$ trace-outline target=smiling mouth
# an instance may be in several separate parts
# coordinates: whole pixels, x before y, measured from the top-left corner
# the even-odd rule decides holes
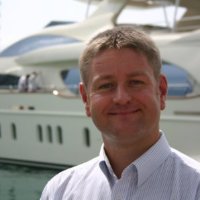
[[[139,109],[135,110],[127,111],[122,111],[110,112],[109,115],[123,115],[121,116],[125,115],[129,115],[134,114],[139,112]]]

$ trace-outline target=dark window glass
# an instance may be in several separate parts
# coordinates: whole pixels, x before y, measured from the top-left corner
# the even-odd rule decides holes
[[[87,147],[90,147],[91,142],[90,141],[90,132],[89,128],[85,127],[83,131],[85,143]]]
[[[52,129],[50,125],[48,125],[47,128],[47,137],[49,142],[52,143],[53,142]]]
[[[12,137],[15,141],[17,138],[17,131],[16,126],[13,122],[11,125],[11,131]]]
[[[72,69],[62,71],[61,74],[62,77],[64,82],[69,90],[75,94],[78,94],[79,93],[79,89],[80,77],[79,69],[77,67],[75,68],[70,68]]]
[[[193,92],[193,81],[191,78],[191,77],[184,69],[177,66],[173,64],[167,63],[163,63],[162,70],[162,72],[166,75],[168,82],[168,96],[184,96],[192,92]]]
[[[43,142],[43,138],[42,127],[43,126],[39,125],[37,127],[38,138],[39,142]]]
[[[0,74],[0,89],[3,88],[9,88],[7,87],[17,88],[18,83],[19,79],[19,77],[14,75],[6,74]]]
[[[16,56],[21,55],[34,50],[50,46],[58,45],[62,44],[75,43],[79,42],[79,40],[72,38],[67,38],[63,36],[49,35],[38,35],[34,36],[28,37],[17,42],[7,48],[0,53],[0,57]]]
[[[63,134],[62,129],[59,125],[57,128],[57,139],[59,144],[63,144]]]
[[[0,125],[0,139],[2,137],[1,124]]]

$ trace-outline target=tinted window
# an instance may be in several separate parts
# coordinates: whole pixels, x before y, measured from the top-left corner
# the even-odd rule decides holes
[[[17,88],[19,78],[18,76],[6,74],[0,74],[0,87],[3,88],[7,88],[11,86],[15,88],[16,86]]]
[[[29,52],[33,50],[38,49],[49,46],[52,46],[60,44],[74,43],[79,42],[78,40],[71,38],[67,38],[63,36],[49,35],[36,35],[38,36],[34,36],[23,39],[15,43],[1,52],[0,57],[14,56],[21,55],[25,53]]]
[[[76,66],[76,68],[72,68],[68,70],[66,70],[61,73],[63,75],[61,75],[65,84],[66,84],[67,88],[72,92],[76,94],[78,94],[79,90],[80,76],[79,70]]]
[[[168,96],[184,96],[192,92],[193,90],[193,82],[191,79],[190,75],[183,69],[175,65],[167,63],[163,63],[162,70],[162,71],[166,76],[168,80]]]

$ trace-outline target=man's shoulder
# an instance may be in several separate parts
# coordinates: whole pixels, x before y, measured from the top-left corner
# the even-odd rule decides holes
[[[85,173],[87,173],[87,171],[91,171],[91,169],[95,168],[99,163],[99,157],[95,157],[97,158],[94,158],[88,161],[73,167],[67,169],[62,172],[65,173],[69,174],[74,173],[81,173],[82,176]]]
[[[63,171],[62,171],[56,175],[50,180],[48,184],[60,184],[65,183],[65,184],[71,181],[75,181],[87,175],[93,171],[93,169],[95,169],[99,162],[97,161],[99,161],[98,157],[97,157],[93,159],[81,164],[67,169]]]
[[[180,169],[181,170],[185,170],[189,172],[190,171],[192,173],[198,174],[200,178],[200,162],[199,162],[191,157],[175,149],[172,149],[172,157],[177,165],[179,165]]]
[[[49,199],[47,198],[51,196],[54,197],[56,199],[62,199],[62,194],[63,196],[65,192],[69,193],[75,189],[73,188],[78,188],[79,185],[83,186],[85,183],[85,179],[86,179],[92,174],[96,171],[99,161],[98,157],[89,161],[71,168],[69,168],[59,173],[49,180],[44,189],[42,194],[41,199]]]

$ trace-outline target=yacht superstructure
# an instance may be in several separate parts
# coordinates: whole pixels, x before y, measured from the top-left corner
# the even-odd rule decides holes
[[[117,18],[129,0],[104,0],[99,5],[96,11],[92,15],[82,22],[76,24],[62,25],[46,28],[37,33],[17,42],[0,53],[0,157],[1,161],[10,162],[16,162],[26,164],[49,165],[53,166],[76,165],[98,155],[99,150],[102,143],[101,137],[98,131],[89,118],[86,117],[83,105],[78,92],[78,84],[80,80],[78,68],[78,58],[87,40],[93,35],[100,31],[114,26]],[[169,80],[169,93],[167,101],[167,109],[162,113],[160,127],[166,134],[172,146],[173,146],[198,160],[200,160],[200,85],[199,69],[200,58],[199,54],[200,44],[200,30],[177,33],[158,34],[152,33],[152,37],[159,47],[163,61],[163,71],[167,76]],[[17,86],[20,76],[31,73],[36,71],[38,75],[38,90],[34,92],[19,92]]]

